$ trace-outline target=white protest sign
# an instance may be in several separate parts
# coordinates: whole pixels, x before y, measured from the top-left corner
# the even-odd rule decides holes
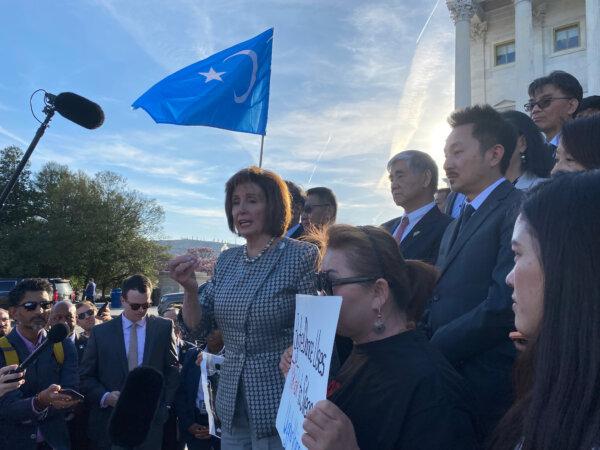
[[[207,412],[209,424],[209,433],[214,436],[221,438],[221,430],[216,426],[215,421],[216,413],[214,407],[214,402],[215,394],[214,389],[207,377],[220,371],[215,367],[223,364],[225,358],[221,355],[216,355],[206,352],[202,352],[201,371],[201,378],[205,408]]]
[[[286,378],[285,384],[276,420],[276,427],[286,450],[294,450],[305,449],[301,441],[303,430],[302,424],[305,416],[315,403],[326,398],[327,389],[331,358],[342,298],[337,296],[330,297],[322,296],[296,295],[296,312],[293,343],[292,363]]]

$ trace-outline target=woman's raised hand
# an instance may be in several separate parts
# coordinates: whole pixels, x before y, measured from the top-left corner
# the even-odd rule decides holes
[[[168,269],[170,273],[170,277],[184,287],[184,289],[197,291],[198,285],[195,275],[195,268],[198,262],[197,258],[188,254],[179,256],[171,260],[168,264]]]

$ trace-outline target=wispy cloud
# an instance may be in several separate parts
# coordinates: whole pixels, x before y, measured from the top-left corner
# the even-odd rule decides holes
[[[0,134],[22,145],[27,146],[28,144],[25,140],[1,126],[0,127]]]
[[[223,208],[201,208],[187,207],[176,204],[162,202],[161,204],[166,211],[175,213],[190,217],[205,218],[226,218],[225,213]]]

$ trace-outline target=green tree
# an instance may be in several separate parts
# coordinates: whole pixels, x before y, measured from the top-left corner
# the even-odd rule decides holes
[[[118,286],[124,278],[134,273],[143,273],[155,279],[159,269],[168,258],[165,248],[151,239],[160,231],[164,215],[162,208],[156,202],[129,188],[124,178],[112,172],[101,172],[92,177],[82,172],[72,172],[65,166],[54,163],[47,163],[32,180],[30,171],[24,172],[21,181],[22,200],[13,203],[13,207],[23,209],[11,219],[12,233],[3,233],[0,237],[0,251],[6,248],[6,258],[0,258],[0,276],[59,276],[81,280],[93,277],[103,292],[108,288]],[[6,165],[18,159],[15,152],[11,150]]]

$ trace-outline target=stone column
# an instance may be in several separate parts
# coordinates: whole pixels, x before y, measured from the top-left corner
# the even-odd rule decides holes
[[[524,105],[528,100],[527,88],[534,78],[533,40],[533,17],[531,0],[514,0],[515,16],[515,50],[516,62],[515,66],[516,72],[516,82],[515,93],[516,109],[520,111],[524,111]]]
[[[600,0],[586,0],[586,32],[587,60],[588,70],[587,91],[587,95],[600,95]]]
[[[470,45],[471,19],[475,13],[475,6],[473,0],[445,0],[449,9],[453,20],[455,24],[455,108],[463,108],[471,105],[471,78]]]

